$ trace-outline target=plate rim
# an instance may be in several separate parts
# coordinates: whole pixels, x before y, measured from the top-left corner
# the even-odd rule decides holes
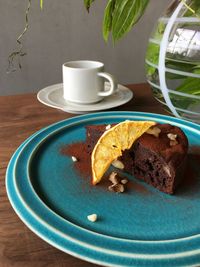
[[[147,119],[149,115],[150,116],[156,116],[156,120],[160,120],[159,117],[163,119],[164,120],[168,120],[172,121],[176,123],[189,124],[190,128],[191,128],[196,131],[197,130],[199,135],[200,127],[200,125],[190,122],[186,122],[185,120],[176,118],[169,116],[151,113],[137,112],[127,112],[121,111],[123,112],[113,112],[95,113],[78,116],[68,119],[63,120],[50,125],[40,130],[26,139],[16,151],[13,155],[9,163],[9,165],[6,174],[6,187],[8,196],[12,206],[16,212],[16,207],[12,201],[11,193],[8,188],[9,186],[8,182],[9,176],[9,171],[11,167],[10,167],[13,162],[14,157],[17,157],[26,145],[37,136],[41,133],[49,130],[60,125],[62,126],[59,128],[63,128],[62,124],[66,122],[70,122],[68,124],[75,122],[85,121],[86,118],[94,118],[94,120],[98,117],[104,117],[105,115],[105,118],[111,116],[117,117],[119,120],[119,115],[123,116],[127,115],[134,116],[139,116],[141,119],[141,113],[143,117],[143,118]],[[167,242],[171,243],[175,241],[178,242],[186,238],[182,238],[177,241],[175,240],[177,239],[167,240],[161,240],[160,242],[156,240],[156,243],[163,243]],[[145,239],[145,243],[154,243],[155,246],[155,241],[146,241]],[[23,218],[23,214],[18,214],[18,215],[21,219]],[[103,262],[99,261],[101,262],[94,261],[94,263],[103,264]],[[54,131],[45,137],[44,139],[45,139],[50,135],[54,133]],[[143,243],[144,241],[141,242],[140,240],[135,240],[137,244],[138,242]],[[81,259],[87,259],[85,260],[92,261],[89,259],[84,257]],[[192,238],[190,235],[189,239],[193,239],[193,235]],[[109,265],[110,266],[118,266],[115,264],[113,265]],[[25,224],[29,227],[30,229],[30,225]],[[60,129],[55,130],[55,131],[59,131]],[[127,239],[125,239],[125,242],[127,242]],[[185,252],[184,251],[185,256],[187,256]],[[200,233],[199,235],[198,233],[198,239],[199,237]],[[48,239],[46,241],[49,243]],[[199,249],[198,253],[198,255],[200,251]],[[71,254],[69,251],[67,252]],[[172,254],[170,254],[171,258]],[[188,240],[187,236],[186,239]],[[54,245],[55,247],[55,244],[51,244]],[[109,264],[106,262],[107,265]],[[42,238],[40,235],[39,236]]]

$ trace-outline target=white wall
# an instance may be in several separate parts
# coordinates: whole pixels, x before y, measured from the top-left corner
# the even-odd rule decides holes
[[[15,94],[26,92],[36,92],[40,89],[48,85],[60,82],[62,81],[61,67],[62,63],[71,60],[86,59],[99,60],[104,62],[106,66],[106,70],[114,74],[121,84],[145,82],[144,60],[147,43],[149,35],[156,21],[171,0],[150,0],[150,4],[144,16],[128,35],[114,46],[111,41],[106,44],[103,40],[101,31],[102,25],[103,11],[107,1],[105,0],[96,0],[92,7],[89,16],[83,6],[83,0],[44,0],[44,9],[41,11],[39,7],[39,0],[32,0],[32,5],[29,17],[30,26],[28,31],[23,40],[24,46],[24,51],[28,53],[22,60],[22,69],[9,74],[6,73],[8,63],[7,59],[10,52],[15,49],[17,36],[23,29],[25,21],[25,12],[28,0],[0,0],[0,57],[1,61],[0,68],[0,95]]]

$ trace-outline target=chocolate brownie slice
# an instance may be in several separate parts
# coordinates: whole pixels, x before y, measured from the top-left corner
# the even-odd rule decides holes
[[[169,194],[173,194],[183,175],[188,147],[188,141],[183,131],[178,127],[167,124],[158,124],[155,126],[161,130],[157,137],[152,134],[145,133],[139,138],[137,140],[129,150],[125,150],[120,158],[125,167],[124,170],[138,178],[155,187],[161,191]],[[86,127],[87,136],[86,141],[88,148],[88,153],[91,154],[94,147],[100,137],[106,129],[106,125],[92,125]]]
[[[175,126],[167,124],[157,125],[157,126],[161,131],[158,138],[153,135],[145,133],[138,139],[130,150],[130,155],[133,160],[132,171],[135,177],[143,180],[149,184],[155,187],[159,190],[169,194],[173,194],[177,186],[180,182],[185,168],[186,156],[187,158],[188,143],[187,138],[181,129]],[[174,141],[169,138],[171,135],[176,137]]]

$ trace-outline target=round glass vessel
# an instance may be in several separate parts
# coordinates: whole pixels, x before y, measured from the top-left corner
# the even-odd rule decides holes
[[[175,116],[184,118],[200,124],[200,0],[175,0],[168,8],[163,16],[159,18],[158,22],[149,40],[146,57],[146,68],[147,82],[151,85],[155,98],[164,105],[166,109]]]

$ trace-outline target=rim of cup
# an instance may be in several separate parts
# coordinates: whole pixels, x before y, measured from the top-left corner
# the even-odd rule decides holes
[[[66,67],[72,69],[83,69],[81,70],[88,69],[96,69],[104,66],[104,64],[102,62],[98,61],[82,60],[78,60],[76,61],[70,61],[63,64],[63,67]]]

